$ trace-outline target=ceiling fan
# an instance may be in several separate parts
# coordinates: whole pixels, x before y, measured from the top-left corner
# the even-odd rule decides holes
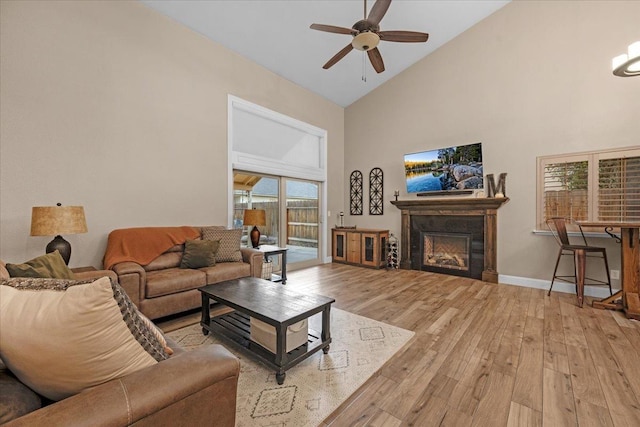
[[[310,28],[316,30],[353,36],[352,42],[345,47],[330,59],[322,68],[328,69],[334,65],[355,48],[362,51],[366,51],[373,67],[378,74],[385,70],[383,59],[377,47],[378,43],[382,41],[413,43],[426,42],[429,36],[427,33],[397,30],[389,31],[380,31],[379,24],[390,6],[391,0],[377,0],[367,17],[367,11],[366,0],[364,0],[364,19],[357,22],[349,30],[349,28],[313,23]]]

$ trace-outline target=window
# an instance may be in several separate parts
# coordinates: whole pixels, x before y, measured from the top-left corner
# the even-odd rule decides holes
[[[640,156],[625,158],[600,158],[598,165],[598,219],[602,221],[640,221]]]
[[[640,221],[640,147],[556,156],[546,156],[537,158],[538,168],[537,229],[546,229],[546,219],[554,217],[567,217],[575,220],[606,221]]]
[[[318,181],[322,182],[326,181],[326,148],[327,131],[276,112],[229,95],[228,99],[229,125],[229,133],[228,137],[230,161],[234,169],[256,172],[266,174]]]

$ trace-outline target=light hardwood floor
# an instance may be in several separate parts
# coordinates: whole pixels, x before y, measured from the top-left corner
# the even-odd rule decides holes
[[[286,286],[336,298],[335,307],[417,332],[412,341],[346,402],[324,421],[323,426],[600,426],[640,426],[640,322],[628,320],[619,313],[590,308],[590,298],[583,308],[578,308],[575,295],[553,292],[549,298],[543,290],[495,284],[469,279],[423,272],[399,270],[374,270],[337,264],[327,265],[291,272]]]

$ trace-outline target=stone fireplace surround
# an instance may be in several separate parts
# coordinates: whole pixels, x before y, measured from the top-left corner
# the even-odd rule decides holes
[[[401,210],[401,259],[400,268],[407,269],[426,270],[441,273],[458,275],[475,278],[494,283],[498,283],[497,258],[497,209],[509,200],[508,198],[455,198],[441,199],[419,198],[414,200],[400,200],[390,202]],[[472,236],[470,267],[468,271],[459,271],[438,267],[424,267],[421,258],[421,243],[422,235],[424,231],[429,232],[460,233]]]

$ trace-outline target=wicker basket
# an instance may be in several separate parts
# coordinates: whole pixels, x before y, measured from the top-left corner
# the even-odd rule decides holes
[[[277,341],[275,328],[272,326],[255,318],[250,317],[250,339],[275,354],[276,350]],[[287,327],[286,334],[286,352],[289,352],[298,347],[307,343],[308,339],[308,319],[303,320]]]
[[[273,271],[273,263],[271,260],[267,261],[265,260],[262,265],[262,273],[261,278],[267,280],[271,280],[271,278]]]

